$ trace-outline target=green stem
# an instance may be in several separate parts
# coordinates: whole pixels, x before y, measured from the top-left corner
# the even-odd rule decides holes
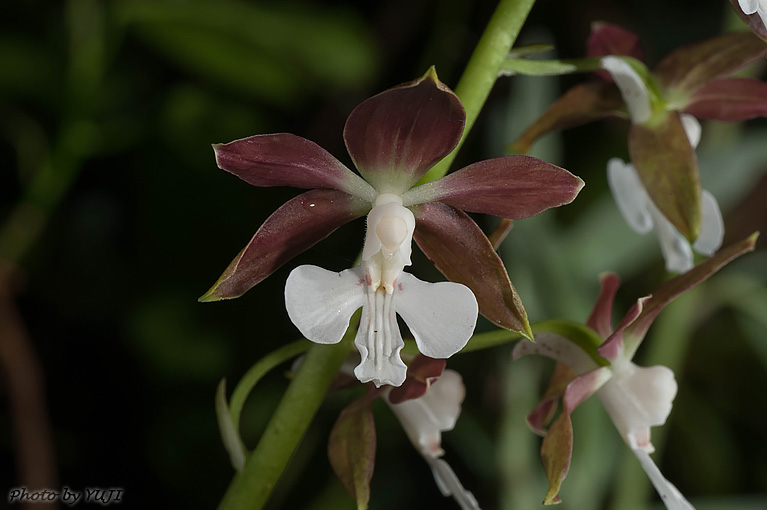
[[[429,182],[442,177],[446,174],[482,108],[499,74],[502,64],[512,47],[528,15],[536,0],[501,0],[476,47],[455,90],[466,111],[466,120],[464,132],[458,144],[452,153],[431,169],[421,181],[421,183]]]
[[[333,345],[313,345],[310,349],[270,421],[255,450],[248,456],[243,470],[236,474],[219,506],[219,510],[261,509],[264,505],[317,411],[332,381],[349,351],[357,328],[352,326],[347,331],[340,343]],[[357,325],[360,315],[359,311],[351,318],[351,325]]]
[[[301,354],[309,349],[312,345],[308,340],[302,339],[286,345],[274,351],[262,358],[249,369],[237,385],[232,394],[229,410],[234,426],[236,433],[239,434],[239,424],[241,412],[245,402],[253,388],[264,375],[280,364]]]

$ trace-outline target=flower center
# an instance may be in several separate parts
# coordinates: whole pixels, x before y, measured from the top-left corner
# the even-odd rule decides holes
[[[366,272],[367,281],[371,292],[377,291],[379,287],[383,287],[387,293],[393,293],[395,281],[404,267],[411,264],[410,260],[412,237],[415,226],[415,219],[413,213],[402,205],[402,200],[398,195],[390,194],[382,194],[377,197],[373,208],[367,218],[367,232],[362,257],[362,265]]]
[[[384,248],[382,251],[385,258],[391,258],[394,251],[398,250],[404,241],[408,234],[407,224],[404,219],[397,217],[383,217],[374,230]]]

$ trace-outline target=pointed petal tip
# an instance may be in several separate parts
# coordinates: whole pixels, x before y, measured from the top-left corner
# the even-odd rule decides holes
[[[216,295],[215,291],[218,286],[216,283],[214,286],[209,289],[206,293],[199,297],[197,301],[201,303],[220,301],[227,298],[220,296]]]
[[[441,83],[437,75],[436,69],[434,65],[433,65],[429,67],[429,68],[426,72],[422,77],[421,80],[424,80],[429,79],[438,84]]]
[[[524,331],[518,331],[521,335],[531,342],[535,344],[534,334],[528,321],[525,321],[524,325],[525,327]]]
[[[545,506],[549,506],[554,505],[561,504],[562,502],[561,498],[557,495],[550,496],[546,495],[548,496],[543,500],[542,504]]]

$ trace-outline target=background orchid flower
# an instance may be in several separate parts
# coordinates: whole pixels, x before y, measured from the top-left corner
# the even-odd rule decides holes
[[[734,122],[767,115],[767,83],[755,79],[729,78],[731,74],[765,55],[767,46],[752,34],[745,32],[728,34],[698,43],[682,47],[669,54],[650,72],[642,62],[643,53],[636,35],[620,27],[604,23],[594,23],[588,43],[588,56],[593,57],[622,56],[602,59],[603,68],[610,71],[611,76],[604,72],[596,73],[602,80],[594,80],[573,87],[548,109],[511,147],[517,152],[527,153],[534,140],[549,131],[575,126],[609,116],[628,118],[632,122],[628,140],[631,159],[644,186],[655,205],[680,233],[692,242],[700,235],[701,216],[701,189],[696,154],[685,133],[681,113],[688,113],[698,118]]]
[[[689,242],[660,211],[649,196],[634,166],[617,158],[608,160],[607,169],[608,184],[618,207],[626,221],[633,230],[641,234],[654,230],[659,240],[667,271],[679,273],[687,271],[693,267],[693,250],[707,256],[712,256],[721,245],[724,235],[724,225],[722,215],[717,202],[713,195],[706,190],[701,190],[701,233],[691,246]],[[691,145],[695,148],[700,138],[701,127],[697,119],[687,114],[682,114],[681,119]]]
[[[421,396],[404,400],[391,398],[399,388],[392,389],[384,399],[399,420],[412,444],[416,447],[431,468],[437,485],[444,496],[452,496],[463,510],[479,510],[478,503],[472,494],[464,488],[447,462],[442,459],[444,452],[441,447],[441,433],[453,429],[461,411],[461,405],[465,396],[465,388],[460,374],[452,370],[445,370],[440,376],[427,383]]]
[[[218,166],[257,186],[290,186],[313,189],[287,202],[270,216],[201,301],[209,301],[239,297],[294,256],[318,242],[342,224],[368,213],[367,228],[361,267],[335,274],[313,266],[305,266],[292,273],[286,285],[286,302],[290,318],[307,338],[318,343],[338,343],[355,309],[364,308],[356,344],[362,356],[357,377],[380,384],[402,384],[406,369],[399,357],[402,342],[396,322],[397,313],[408,323],[422,352],[433,357],[448,357],[464,346],[473,331],[477,308],[496,325],[531,336],[526,314],[500,259],[481,230],[464,211],[492,214],[517,220],[572,201],[582,186],[582,180],[563,169],[527,156],[509,156],[475,163],[441,179],[411,189],[430,168],[453,150],[463,132],[465,113],[457,96],[439,81],[433,67],[421,78],[374,96],[356,107],[347,120],[343,140],[362,178],[316,144],[292,134],[258,135],[214,147]],[[411,237],[453,283],[427,284],[401,270],[410,263]]]
[[[748,238],[724,249],[711,258],[686,273],[669,280],[651,295],[639,299],[614,330],[612,326],[612,304],[620,282],[616,275],[610,274],[601,277],[601,291],[587,323],[589,331],[573,326],[563,333],[543,332],[535,335],[536,343],[518,342],[513,351],[513,359],[530,354],[538,354],[557,359],[559,365],[540,404],[527,418],[532,429],[545,435],[541,449],[541,455],[549,482],[549,490],[543,503],[550,504],[559,502],[559,489],[568,472],[573,444],[571,414],[578,405],[595,392],[624,440],[636,455],[668,509],[683,510],[693,508],[672,484],[664,478],[649,456],[654,450],[650,438],[650,428],[664,424],[671,410],[677,387],[672,371],[664,366],[640,367],[633,363],[632,359],[652,323],[663,308],[675,298],[708,278],[731,260],[754,248],[757,233]],[[562,398],[563,410],[546,431],[555,414],[558,397]]]

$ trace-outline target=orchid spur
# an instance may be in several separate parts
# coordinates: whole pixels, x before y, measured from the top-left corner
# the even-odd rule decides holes
[[[550,504],[560,502],[558,491],[569,469],[573,445],[571,414],[586,398],[596,393],[625,442],[637,457],[665,504],[671,510],[687,510],[693,508],[673,485],[664,478],[649,456],[654,450],[649,428],[664,424],[671,410],[677,387],[672,370],[662,366],[640,367],[631,361],[653,321],[664,307],[678,296],[705,280],[734,258],[754,249],[757,233],[748,238],[728,247],[686,273],[669,280],[651,295],[639,299],[614,330],[612,326],[612,304],[619,285],[618,276],[610,274],[601,277],[601,291],[585,328],[577,325],[568,325],[557,332],[548,331],[535,334],[536,343],[518,342],[513,351],[513,359],[532,354],[539,354],[556,359],[559,363],[542,401],[528,416],[528,422],[532,429],[544,435],[541,454],[549,483],[549,490],[543,503]],[[562,397],[563,410],[555,420],[557,400]]]
[[[360,266],[337,274],[312,265],[294,269],[286,283],[286,306],[291,320],[310,341],[326,344],[339,342],[353,313],[362,306],[363,314],[355,343],[363,359],[355,372],[361,381],[399,386],[405,379],[406,368],[398,354],[403,345],[396,319],[398,313],[408,325],[421,351],[432,357],[448,357],[462,348],[472,334],[478,310],[498,326],[531,336],[526,314],[500,259],[481,230],[464,211],[491,214],[513,219],[524,218],[572,201],[584,183],[564,169],[527,156],[509,156],[475,163],[441,179],[412,188],[429,169],[454,149],[462,135],[466,115],[457,96],[439,81],[433,67],[421,78],[376,95],[354,108],[344,127],[344,142],[362,178],[314,143],[292,134],[257,135],[214,147],[219,167],[256,186],[289,186],[312,189],[285,203],[269,217],[201,301],[211,301],[239,297],[294,256],[320,241],[341,225],[367,214],[367,229]],[[403,271],[410,262],[411,238],[452,282],[428,284]]]

